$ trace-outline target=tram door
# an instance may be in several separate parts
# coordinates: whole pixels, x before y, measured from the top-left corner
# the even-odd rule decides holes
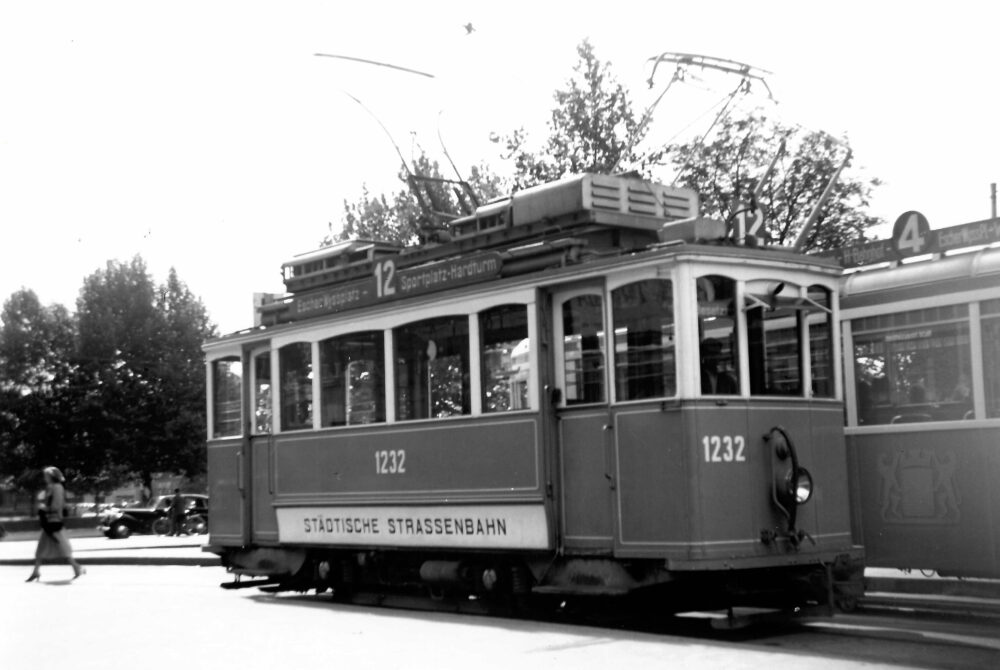
[[[250,473],[249,489],[245,494],[250,504],[250,534],[253,540],[259,542],[277,541],[278,537],[276,517],[273,506],[274,493],[275,439],[273,432],[273,412],[272,355],[270,349],[260,349],[252,352],[251,361],[250,396],[251,403],[250,412]]]
[[[558,425],[559,455],[561,474],[561,522],[565,549],[602,550],[612,551],[614,532],[613,524],[614,484],[617,478],[612,459],[613,437],[609,408],[608,378],[606,349],[608,345],[605,322],[604,295],[601,286],[588,286],[553,294],[553,345],[555,384],[559,392],[555,404]]]

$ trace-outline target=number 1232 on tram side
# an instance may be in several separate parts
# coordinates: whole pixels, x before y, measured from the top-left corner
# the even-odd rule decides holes
[[[852,543],[844,436],[837,289],[842,269],[830,261],[733,239],[722,222],[699,218],[697,194],[625,176],[583,175],[523,191],[451,223],[448,241],[405,248],[374,241],[345,242],[297,257],[283,268],[288,295],[259,307],[260,326],[207,342],[211,545],[240,585],[326,591],[349,600],[373,593],[428,593],[502,602],[582,596],[636,596],[669,612],[754,606],[787,610],[847,603],[861,594],[861,549]]]

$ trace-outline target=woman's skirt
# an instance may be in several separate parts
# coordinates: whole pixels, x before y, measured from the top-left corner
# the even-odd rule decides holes
[[[43,530],[39,538],[35,555],[36,559],[44,560],[67,559],[72,558],[72,548],[62,529],[51,534]]]

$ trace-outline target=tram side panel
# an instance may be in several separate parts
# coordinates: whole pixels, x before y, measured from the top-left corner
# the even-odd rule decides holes
[[[860,521],[861,537],[866,549],[866,563],[872,567],[935,570],[942,575],[994,578],[1000,576],[1000,490],[1000,457],[995,429],[962,429],[911,430],[851,435],[848,440],[856,481],[855,515]]]
[[[428,425],[369,426],[365,429],[281,436],[275,440],[274,503],[279,539],[284,544],[442,548],[551,548],[552,534],[545,505],[541,443],[537,416],[525,415],[486,420],[460,419]]]

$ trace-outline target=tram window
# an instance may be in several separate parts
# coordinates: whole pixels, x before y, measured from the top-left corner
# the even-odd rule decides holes
[[[606,398],[605,385],[605,338],[603,322],[603,302],[601,297],[596,295],[583,295],[567,300],[563,305],[563,341],[565,401],[568,405],[588,403],[604,402]]]
[[[226,358],[214,361],[212,365],[213,385],[213,429],[212,434],[214,438],[237,436],[242,434],[241,425],[242,366],[239,358]]]
[[[801,337],[801,320],[812,305],[802,300],[799,288],[779,280],[755,280],[746,284],[746,314],[749,352],[750,392],[754,395],[777,396],[803,396],[803,343]]]
[[[254,364],[254,379],[253,383],[254,405],[254,432],[259,434],[272,432],[272,412],[271,355],[269,351],[258,354],[253,358]]]
[[[698,278],[696,282],[699,328],[701,372],[701,393],[706,394],[739,394],[739,362],[736,344],[735,280],[723,276],[709,275]]]
[[[990,418],[1000,417],[1000,298],[982,302],[980,306],[982,337],[983,370],[985,390],[986,416]]]
[[[528,336],[528,320],[527,307],[523,305],[503,305],[481,313],[479,317],[480,323],[482,367],[482,409],[486,413],[525,409],[530,407],[528,395],[528,380],[530,372],[530,342]]]
[[[319,346],[321,396],[320,401],[322,426],[340,426],[383,422],[385,418],[384,387],[384,337],[382,331],[367,331],[323,340]]]
[[[853,320],[852,325],[856,387],[855,391],[858,419],[861,424],[881,424],[964,419],[974,406],[970,388],[971,358],[967,305],[956,306],[882,315]]]
[[[312,427],[313,402],[312,395],[312,372],[311,345],[307,343],[294,343],[282,347],[279,351],[281,414],[281,430],[307,429]]]
[[[468,317],[463,315],[426,320],[399,327],[394,332],[395,347],[396,399],[397,418],[401,420],[439,418],[470,413]]]
[[[812,396],[817,397],[833,398],[835,394],[834,372],[833,326],[832,314],[827,310],[831,309],[830,291],[820,286],[811,286],[808,291],[808,298],[818,309],[809,311],[807,319],[810,342],[810,360],[812,380]]]
[[[671,396],[676,393],[676,378],[672,284],[669,280],[653,279],[622,286],[612,292],[615,358],[615,377],[617,400],[630,400]]]

